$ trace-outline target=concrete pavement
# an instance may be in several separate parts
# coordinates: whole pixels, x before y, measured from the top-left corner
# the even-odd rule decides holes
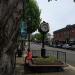
[[[64,68],[64,71],[62,72],[56,72],[44,73],[24,73],[24,64],[23,66],[24,62],[24,57],[23,56],[21,57],[16,57],[16,75],[75,75],[75,67],[72,66],[68,64],[69,66]]]

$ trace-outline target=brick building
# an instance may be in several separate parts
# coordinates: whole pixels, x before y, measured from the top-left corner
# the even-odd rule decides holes
[[[57,30],[53,32],[54,36],[54,43],[58,43],[56,44],[63,43],[67,43],[74,42],[75,40],[75,24],[71,25],[68,25],[64,28]]]

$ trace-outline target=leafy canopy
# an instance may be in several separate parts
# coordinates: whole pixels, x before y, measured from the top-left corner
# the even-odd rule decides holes
[[[30,0],[26,3],[25,12],[25,16],[26,14],[25,19],[27,20],[28,32],[32,33],[33,32],[38,28],[41,20],[40,17],[40,11],[38,6],[36,0]]]
[[[35,40],[35,37],[37,41],[41,41],[43,39],[43,35],[41,33],[37,33],[35,34],[34,34],[32,39]],[[47,37],[45,34],[45,39]]]

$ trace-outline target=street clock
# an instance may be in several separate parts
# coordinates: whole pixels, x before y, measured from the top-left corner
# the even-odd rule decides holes
[[[45,36],[49,31],[49,24],[47,22],[43,21],[40,25],[39,30],[38,28],[39,31],[42,35],[43,36],[41,40],[42,40],[42,43],[41,54],[42,57],[45,57],[45,53],[46,51],[44,47]]]
[[[47,33],[49,30],[49,24],[44,21],[43,21],[40,26],[40,32]]]

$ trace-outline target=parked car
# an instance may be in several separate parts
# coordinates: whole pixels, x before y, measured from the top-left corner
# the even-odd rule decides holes
[[[53,47],[57,47],[57,45],[55,44],[53,44]]]
[[[71,48],[73,50],[75,50],[75,45],[72,45]]]
[[[68,44],[64,44],[62,47],[62,48],[67,49],[71,49],[71,46]]]
[[[58,48],[62,48],[62,44],[58,44],[57,47]]]

